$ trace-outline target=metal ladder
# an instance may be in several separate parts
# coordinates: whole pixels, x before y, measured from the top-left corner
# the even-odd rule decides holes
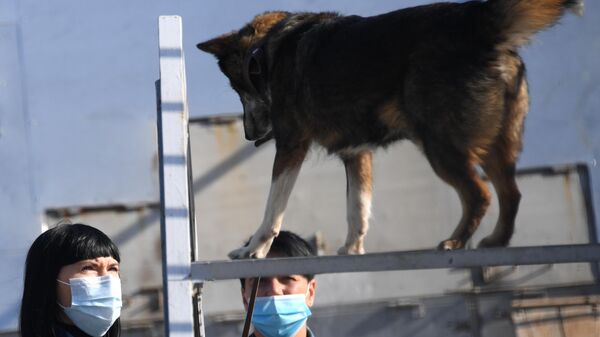
[[[368,254],[357,256],[332,256],[226,261],[197,261],[196,233],[193,206],[193,194],[190,189],[191,169],[185,67],[182,40],[182,22],[180,16],[159,16],[159,40],[160,78],[157,82],[157,106],[161,216],[162,261],[165,311],[165,337],[205,337],[201,299],[201,293],[203,282],[251,277],[296,274],[312,274],[426,269],[471,268],[476,277],[484,267],[506,265],[523,265],[591,262],[597,264],[600,259],[600,245],[594,244],[507,248],[476,250],[442,251],[425,250]]]

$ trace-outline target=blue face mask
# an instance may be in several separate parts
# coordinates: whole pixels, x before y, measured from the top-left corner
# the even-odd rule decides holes
[[[305,323],[311,312],[306,303],[306,296],[303,294],[295,294],[293,295],[286,295],[266,297],[256,297],[252,320],[252,324],[260,333],[266,337],[290,337],[295,335]]]
[[[122,305],[120,279],[116,277],[106,276],[96,277],[72,278],[68,283],[58,280],[58,282],[69,285],[71,289],[71,307],[65,307],[60,305],[67,316],[76,326],[87,334],[94,337],[100,337],[106,334],[115,321],[119,318]]]

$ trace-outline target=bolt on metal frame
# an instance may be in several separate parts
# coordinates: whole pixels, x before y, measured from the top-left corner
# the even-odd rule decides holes
[[[590,262],[597,272],[600,259],[600,245],[592,244],[506,248],[478,250],[436,251],[430,250],[378,253],[353,256],[331,256],[250,260],[197,262],[196,231],[193,208],[193,192],[190,188],[191,170],[185,67],[182,40],[182,24],[180,16],[159,16],[159,40],[160,78],[157,82],[157,115],[161,212],[161,230],[164,297],[165,309],[165,337],[205,337],[201,298],[202,284],[207,281],[292,274],[315,274],[353,272],[456,268],[473,268],[475,274],[484,267],[503,265],[521,265]],[[596,271],[596,284],[600,281]]]

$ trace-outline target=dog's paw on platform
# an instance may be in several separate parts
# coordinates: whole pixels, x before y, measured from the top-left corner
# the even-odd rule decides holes
[[[236,259],[246,259],[251,257],[249,248],[247,247],[243,247],[236,249],[228,253],[228,257],[231,259],[235,260]]]
[[[360,255],[365,254],[365,251],[363,247],[358,248],[354,247],[349,247],[343,246],[338,249],[338,255]]]
[[[452,250],[461,249],[465,246],[464,242],[460,240],[449,239],[441,242],[438,246],[438,250]]]
[[[250,245],[239,248],[232,251],[227,255],[231,259],[241,259],[256,258],[260,259],[266,257],[270,247],[270,243],[257,247],[252,248],[252,242]]]

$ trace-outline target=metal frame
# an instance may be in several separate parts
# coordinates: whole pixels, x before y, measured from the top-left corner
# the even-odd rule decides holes
[[[596,244],[486,249],[480,250],[438,251],[428,250],[369,254],[357,256],[330,256],[299,258],[279,258],[252,260],[196,262],[195,227],[193,212],[193,196],[190,165],[188,118],[185,75],[185,64],[183,55],[181,18],[177,16],[160,16],[159,21],[160,79],[157,83],[161,210],[161,227],[163,258],[163,275],[166,337],[180,337],[205,336],[200,293],[203,282],[207,281],[290,274],[310,274],[452,268],[471,268],[475,270],[488,266],[568,263],[579,262],[592,262],[592,268],[597,268],[600,257],[600,245]]]
[[[193,281],[200,282],[262,276],[298,274],[312,274],[385,271],[402,270],[439,269],[487,267],[505,265],[520,265],[555,264],[581,262],[591,262],[600,260],[600,245],[580,244],[582,245],[568,245],[533,247],[496,248],[468,250],[444,251],[429,250],[377,253],[361,255],[305,257],[291,258],[277,258],[246,260],[203,262],[192,263],[191,270],[191,277]]]

